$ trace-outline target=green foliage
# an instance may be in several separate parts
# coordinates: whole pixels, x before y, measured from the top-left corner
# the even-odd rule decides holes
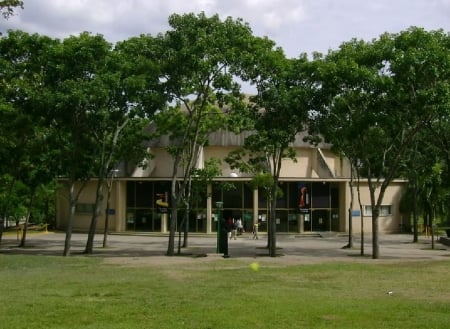
[[[221,175],[222,173],[220,167],[221,163],[220,159],[212,158],[204,161],[204,168],[193,168],[191,173],[192,181],[192,185],[191,198],[190,202],[194,205],[201,203],[201,201],[206,199],[210,195],[207,195],[207,186],[213,182],[213,179]]]
[[[283,159],[290,159],[296,161],[296,152],[293,144],[299,132],[304,130],[309,119],[314,89],[310,81],[310,65],[305,55],[296,60],[287,60],[281,50],[274,50],[267,47],[256,54],[252,66],[245,68],[249,79],[257,86],[258,95],[251,97],[247,108],[240,109],[240,115],[247,118],[243,129],[252,131],[245,139],[243,147],[232,151],[227,157],[226,160],[232,169],[238,168],[242,172],[255,174],[252,184],[263,188],[270,209],[269,248],[271,256],[276,254],[276,235],[275,215],[276,199],[280,191],[278,185]]]
[[[2,16],[6,19],[7,19],[13,15],[16,8],[19,7],[23,9],[23,1],[19,0],[4,0],[0,1],[0,12]]]
[[[15,221],[18,221],[24,218],[26,214],[26,202],[28,200],[22,197],[28,193],[28,189],[22,182],[15,180],[11,175],[5,174],[0,177],[0,215],[2,219],[7,219]]]
[[[160,71],[159,79],[164,92],[171,106],[155,114],[156,136],[167,135],[170,139],[170,145],[166,149],[174,160],[172,175],[172,210],[168,254],[173,254],[173,240],[178,206],[190,199],[192,175],[203,147],[208,145],[208,139],[210,134],[221,129],[232,129],[238,131],[240,122],[232,113],[245,107],[245,99],[241,92],[240,81],[244,79],[242,70],[255,55],[255,47],[260,44],[259,39],[253,36],[250,27],[240,19],[234,20],[230,17],[222,21],[217,14],[208,18],[203,12],[197,15],[191,13],[182,15],[174,14],[169,17],[170,30],[158,35],[155,41],[157,51],[151,55],[159,63]],[[233,123],[233,128],[228,127],[228,123]]]
[[[355,40],[342,44],[338,50],[332,51],[325,57],[316,59],[317,72],[315,84],[318,88],[321,100],[311,129],[325,137],[326,141],[330,142],[336,152],[344,155],[354,164],[359,176],[368,178],[373,210],[382,202],[385,190],[392,180],[400,175],[408,165],[408,156],[412,155],[418,142],[424,137],[420,134],[430,123],[448,113],[449,86],[450,60],[448,49],[448,36],[441,31],[427,32],[419,28],[411,28],[397,34],[385,34],[370,42]],[[377,249],[377,212],[373,211],[374,249]]]
[[[174,157],[173,178],[181,185],[173,190],[181,204],[188,198],[191,180],[200,185],[219,174],[211,163],[201,170],[196,169],[197,160],[211,133],[222,129],[246,135],[244,147],[232,152],[226,159],[230,166],[264,179],[258,185],[273,188],[270,195],[275,196],[282,160],[296,160],[294,144],[298,132],[308,129],[312,132],[309,140],[316,144],[323,138],[332,144],[335,152],[348,158],[355,166],[359,175],[369,178],[372,192],[380,188],[379,198],[371,201],[380,204],[385,189],[391,180],[400,175],[407,178],[419,194],[425,196],[433,205],[422,205],[445,217],[449,212],[449,131],[450,67],[449,36],[443,31],[428,31],[414,27],[396,34],[385,34],[369,42],[353,39],[325,55],[315,54],[311,62],[304,53],[295,59],[286,59],[282,50],[269,39],[254,36],[250,27],[240,19],[191,14],[169,16],[170,30],[157,36],[143,35],[119,42],[114,47],[100,35],[84,33],[61,40],[20,31],[11,31],[0,39],[0,64],[3,70],[0,85],[0,174],[27,187],[22,199],[2,191],[5,200],[9,197],[19,205],[24,205],[36,191],[48,186],[56,175],[68,176],[73,181],[104,176],[122,160],[144,166],[151,158],[143,142],[166,135],[170,141],[167,151]],[[0,1],[1,13],[7,17],[23,2],[15,1]],[[251,97],[241,94],[242,80],[256,86],[257,94]],[[270,175],[274,183],[265,182]],[[151,123],[150,133],[144,128]]]
[[[322,97],[329,100],[324,103],[317,121],[322,123],[318,129],[333,146],[336,151],[344,154],[351,159],[358,159],[362,175],[387,181],[397,176],[406,150],[411,147],[420,130],[424,128],[431,119],[437,115],[448,101],[448,84],[447,79],[450,63],[444,35],[442,31],[426,32],[422,29],[412,28],[398,34],[386,34],[371,42],[353,40],[342,45],[339,50],[330,52],[325,59],[318,61]]]
[[[113,80],[114,99],[119,103],[119,108],[127,108],[130,117],[135,115],[152,119],[154,114],[164,109],[167,99],[159,79],[162,75],[160,62],[157,58],[158,54],[163,50],[158,48],[157,40],[149,35],[142,35],[138,37],[132,37],[127,40],[119,42],[115,45],[109,64],[114,73],[118,76],[118,80]]]
[[[253,189],[260,189],[264,191],[264,195],[267,201],[267,202],[271,202],[282,197],[283,193],[282,189],[277,185],[275,185],[272,175],[265,173],[260,173],[255,175],[252,179],[249,184]]]

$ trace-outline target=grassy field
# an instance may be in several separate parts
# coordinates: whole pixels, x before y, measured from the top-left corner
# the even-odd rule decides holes
[[[447,328],[450,322],[450,288],[449,283],[450,263],[441,261],[388,264],[329,263],[325,264],[277,266],[263,265],[255,272],[247,261],[236,259],[218,259],[209,261],[193,258],[191,262],[180,265],[151,265],[130,266],[105,264],[101,258],[79,256],[65,257],[25,255],[0,255],[0,328],[231,328]]]

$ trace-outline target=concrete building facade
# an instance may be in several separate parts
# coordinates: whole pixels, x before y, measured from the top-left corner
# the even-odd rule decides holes
[[[362,213],[357,198],[357,189],[353,186],[355,198],[350,217],[348,212],[350,201],[350,167],[348,161],[339,157],[331,151],[330,145],[322,144],[316,147],[304,142],[303,135],[299,134],[294,144],[297,156],[295,161],[288,159],[283,160],[280,178],[280,187],[283,191],[283,195],[277,202],[276,218],[277,232],[296,234],[308,232],[348,232],[350,219],[356,234],[363,227],[365,232],[371,232],[371,210],[367,182],[360,184]],[[167,232],[170,213],[165,204],[169,200],[171,183],[172,159],[165,149],[169,142],[166,138],[162,138],[148,145],[149,151],[155,156],[144,169],[133,166],[122,164],[113,177],[109,178],[112,186],[108,216],[109,228],[110,232]],[[216,231],[217,201],[223,201],[223,210],[221,214],[227,218],[242,219],[245,228],[248,232],[256,221],[260,224],[260,231],[267,231],[268,209],[263,193],[249,186],[250,175],[234,171],[222,160],[222,175],[214,180],[208,187],[204,198],[193,205],[189,217],[189,232],[211,233]],[[395,180],[389,187],[385,194],[379,221],[379,232],[400,232],[405,224],[399,209],[401,197],[406,185],[404,180]],[[201,169],[206,160],[214,158],[223,160],[232,150],[243,145],[246,134],[236,135],[226,131],[218,131],[210,136],[209,145],[202,150],[198,165]],[[87,231],[91,221],[97,181],[94,179],[89,182],[81,194],[77,205],[73,227],[74,231]],[[57,228],[64,229],[69,213],[66,191],[61,191],[57,203]],[[103,231],[106,214],[98,220],[97,231]],[[232,183],[234,189],[223,189],[221,182]]]

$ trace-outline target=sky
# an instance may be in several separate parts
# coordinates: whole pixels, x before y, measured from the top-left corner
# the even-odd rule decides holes
[[[4,33],[10,29],[17,29],[32,33],[36,33],[62,39],[86,31],[96,34],[101,34],[112,43],[143,34],[157,34],[169,30],[168,18],[171,14],[196,13],[204,12],[209,16],[217,14],[223,19],[229,16],[235,19],[240,18],[250,26],[255,36],[266,36],[283,49],[288,57],[297,57],[302,53],[311,54],[315,52],[327,53],[330,49],[337,49],[339,45],[354,38],[369,41],[378,37],[385,32],[397,33],[412,26],[422,27],[427,30],[443,29],[446,33],[450,31],[450,0],[268,0],[24,0],[24,10],[16,9],[16,15],[8,20],[0,19],[0,32]]]

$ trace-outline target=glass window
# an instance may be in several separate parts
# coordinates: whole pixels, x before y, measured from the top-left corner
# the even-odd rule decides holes
[[[331,207],[334,208],[339,208],[339,191],[338,186],[331,186]]]
[[[299,202],[299,194],[298,183],[296,183],[290,182],[292,183],[287,183],[288,185],[288,207],[291,208],[298,209]]]
[[[253,189],[248,183],[244,183],[243,185],[244,201],[244,207],[247,208],[253,208]]]
[[[135,182],[128,181],[127,184],[127,206],[130,207],[134,207],[135,205]]]
[[[380,211],[379,216],[382,217],[388,216],[392,214],[391,207],[391,205],[381,205],[380,207]],[[364,216],[372,216],[372,206],[365,205],[364,208]]]
[[[223,201],[222,192],[220,182],[214,182],[212,185],[212,197],[213,207],[215,207],[215,202],[219,201]]]
[[[91,203],[78,203],[77,205],[76,203],[75,212],[78,213],[88,213],[92,214],[94,210],[95,206],[95,204]]]
[[[324,183],[314,183],[312,187],[312,207],[315,208],[329,208],[330,206],[330,184],[326,182],[322,182]]]
[[[276,203],[276,207],[279,208],[285,208],[287,207],[288,189],[287,183],[280,183],[279,185],[279,189],[283,192],[282,193],[281,197],[278,197]]]
[[[242,183],[234,183],[235,188],[224,190],[223,193],[224,208],[242,208]]]
[[[150,182],[144,182],[140,181],[136,183],[136,197],[135,195],[136,201],[136,207],[151,207],[153,206],[152,199],[153,201],[152,192],[152,183]]]
[[[170,201],[170,199],[171,183],[167,181],[156,181],[158,182],[154,182],[154,195],[151,196],[155,200],[152,202],[153,206],[159,209],[166,208],[168,208]]]
[[[298,183],[297,184],[297,206],[299,210],[303,212],[308,210],[311,206],[311,183],[300,182]]]

